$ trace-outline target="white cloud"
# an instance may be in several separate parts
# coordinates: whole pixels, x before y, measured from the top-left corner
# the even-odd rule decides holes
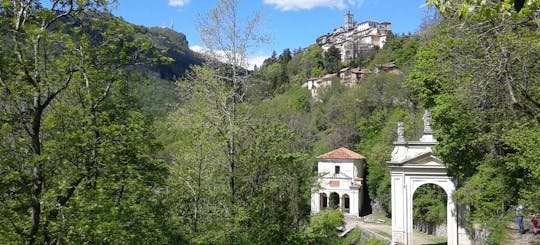
[[[168,5],[174,7],[182,7],[188,4],[189,4],[190,0],[169,0]]]
[[[196,45],[192,46],[190,46],[190,49],[195,52],[202,53],[203,53],[204,48],[200,46]]]
[[[278,9],[282,11],[303,10],[308,10],[317,7],[337,8],[342,10],[349,7],[358,7],[358,8],[362,7],[364,0],[264,0],[264,4],[273,5]]]
[[[248,57],[248,63],[249,69],[253,69],[255,65],[260,68],[265,60],[271,56],[265,55],[261,55],[259,56],[254,56]]]
[[[362,8],[363,4],[364,4],[364,0],[350,0],[348,1],[350,6],[356,7],[358,8]]]
[[[245,61],[243,67],[251,70],[255,67],[253,66],[261,67],[261,66],[265,59],[269,57],[268,55],[257,55],[255,56],[250,56],[246,58],[248,59],[243,61]],[[196,45],[190,47],[191,50],[198,53],[209,55],[211,55],[210,51],[207,48]],[[219,51],[214,51],[212,56],[213,56],[217,57],[220,61],[225,62],[226,62],[226,53],[227,52],[218,50]]]

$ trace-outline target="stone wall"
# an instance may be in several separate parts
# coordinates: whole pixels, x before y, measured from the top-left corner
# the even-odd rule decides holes
[[[486,228],[478,224],[474,224],[476,225],[473,225],[473,234],[470,234],[470,238],[472,242],[472,244],[476,245],[476,244],[480,245],[481,244],[487,244],[487,241],[489,237],[490,233]]]
[[[447,228],[446,224],[439,224],[429,223],[417,221],[413,221],[413,227],[414,229],[427,234],[442,237],[447,237]]]
[[[375,199],[371,201],[371,213],[381,213],[386,215],[386,213],[382,206],[380,201],[377,199]]]

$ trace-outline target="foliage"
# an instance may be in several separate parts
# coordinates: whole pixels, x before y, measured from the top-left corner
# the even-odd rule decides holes
[[[196,243],[222,242],[232,239],[236,241],[262,243],[284,241],[299,228],[307,208],[306,204],[309,198],[311,178],[309,165],[305,164],[305,155],[287,153],[295,149],[294,135],[286,126],[277,121],[253,120],[242,131],[237,163],[236,182],[238,189],[235,198],[243,201],[232,206],[226,202],[229,191],[226,187],[227,179],[223,166],[220,162],[226,162],[226,152],[221,150],[226,147],[226,143],[210,120],[212,113],[202,104],[197,103],[186,107],[171,115],[168,124],[163,126],[166,130],[164,134],[167,143],[166,153],[172,164],[173,169],[168,185],[171,189],[168,202],[171,206],[171,215],[176,220],[178,225],[189,224],[185,228]],[[232,224],[222,226],[233,219]],[[231,212],[234,216],[230,217]]]
[[[345,236],[340,239],[339,244],[344,245],[357,244],[359,239],[360,239],[362,232],[360,228],[356,227],[349,231]]]
[[[430,224],[445,224],[447,219],[447,209],[446,205],[447,201],[447,195],[445,191],[441,188],[437,186],[432,184],[427,184],[419,187],[415,192],[413,198],[414,203],[413,206],[413,219],[416,221],[422,222]]]
[[[378,240],[374,238],[370,238],[367,242],[366,245],[381,245],[386,244],[385,242]]]
[[[415,138],[419,137],[421,127],[419,127],[420,123],[421,113],[418,109],[403,107],[398,107],[394,108],[381,108],[373,112],[372,116],[361,119],[358,124],[358,128],[362,140],[354,146],[358,151],[368,156],[367,163],[368,174],[367,175],[367,184],[370,197],[374,199],[378,199],[388,215],[391,213],[391,207],[390,178],[389,173],[386,167],[386,163],[389,159],[390,154],[393,149],[392,142],[397,138],[396,129],[397,122],[405,122],[405,130],[407,138]]]
[[[314,44],[292,55],[288,49],[283,50],[283,53],[277,58],[275,53],[269,58],[264,61],[261,71],[264,75],[269,72],[277,79],[266,81],[272,84],[271,89],[278,88],[284,84],[291,82],[294,85],[299,85],[305,82],[308,78],[317,77],[322,77],[325,73],[325,67],[323,59],[323,51],[318,45]],[[280,65],[281,72],[278,77],[278,71],[277,66]],[[276,86],[272,85],[277,81]],[[271,71],[267,70],[271,67]],[[284,91],[282,88],[281,92]]]
[[[272,91],[276,91],[281,84],[283,84],[282,75],[282,69],[283,65],[280,63],[275,62],[277,63],[273,63],[267,67],[266,66],[265,73],[265,81],[267,81],[271,84],[269,90]]]
[[[296,235],[290,243],[297,244],[337,244],[339,241],[338,236],[338,232],[337,227],[342,226],[343,224],[343,214],[338,210],[332,210],[324,210],[315,215],[311,217],[310,224],[309,228],[303,232]]]
[[[110,243],[144,241],[151,243],[167,242],[161,233],[163,213],[158,208],[162,204],[156,190],[163,186],[162,178],[167,175],[165,165],[151,154],[160,148],[150,130],[151,118],[143,114],[134,92],[133,77],[122,69],[137,62],[149,62],[143,59],[138,60],[139,55],[147,52],[149,45],[141,40],[132,38],[138,30],[110,16],[88,23],[79,21],[92,12],[106,11],[106,1],[81,1],[55,3],[48,9],[33,1],[3,1],[0,10],[2,26],[0,49],[2,53],[0,65],[0,126],[0,146],[2,169],[0,176],[1,220],[0,243]]]
[[[450,14],[444,16],[440,25],[432,29],[416,55],[416,66],[408,78],[408,85],[425,105],[432,108],[436,136],[440,143],[436,150],[447,165],[449,172],[456,180],[459,186],[455,196],[459,203],[470,205],[469,221],[479,222],[498,215],[517,203],[524,203],[536,207],[535,201],[538,197],[538,167],[535,161],[538,151],[534,147],[529,149],[530,144],[536,144],[539,118],[540,106],[539,102],[538,56],[539,46],[531,40],[538,40],[538,27],[533,19],[537,18],[537,14],[512,18],[495,17],[491,20],[477,22],[474,18],[458,20]]]
[[[200,20],[199,28],[208,47],[213,48],[210,53],[215,55],[217,50],[226,50],[226,63],[215,62],[220,58],[215,56],[203,66],[194,66],[183,80],[177,82],[180,102],[175,112],[171,113],[164,124],[158,126],[166,146],[163,153],[171,167],[171,176],[168,180],[167,202],[171,207],[169,214],[173,222],[184,230],[189,241],[203,244],[244,243],[282,243],[298,232],[304,225],[310,191],[310,184],[313,180],[301,148],[296,143],[294,133],[287,124],[265,116],[265,102],[260,102],[258,109],[246,99],[247,90],[252,87],[253,78],[241,68],[248,50],[253,45],[248,42],[259,36],[256,30],[258,19],[250,20],[244,30],[238,23],[228,25],[223,19],[236,20],[234,16],[238,1],[220,1],[217,8],[211,11]],[[307,96],[297,91],[298,98],[290,109],[306,110]],[[274,78],[279,79],[281,63],[270,63],[267,72],[275,68]],[[242,33],[246,37],[238,39],[230,33]],[[285,61],[289,59],[285,50],[279,59]]]
[[[330,48],[323,53],[323,63],[327,74],[335,73],[338,73],[340,69],[341,59],[341,57],[340,50],[334,46],[331,46]]]
[[[396,122],[406,122],[406,139],[420,137],[422,106],[432,110],[439,145],[435,153],[441,156],[459,185],[453,198],[470,207],[469,220],[475,222],[495,220],[518,202],[533,210],[540,209],[540,172],[537,146],[540,142],[540,99],[538,52],[538,1],[530,1],[516,12],[512,5],[524,1],[428,1],[428,5],[440,6],[441,20],[420,35],[389,35],[384,49],[373,49],[347,65],[368,68],[394,61],[403,74],[382,72],[367,75],[354,87],[344,86],[337,78],[318,100],[311,100],[309,91],[299,86],[311,78],[338,72],[341,67],[339,50],[333,47],[325,52],[317,45],[292,51],[285,49],[266,60],[260,70],[252,73],[244,70],[247,54],[267,39],[259,27],[262,16],[258,12],[251,20],[236,19],[239,0],[223,0],[199,20],[198,27],[208,51],[205,64],[189,50],[185,36],[164,28],[144,28],[126,24],[108,13],[106,1],[62,1],[48,9],[33,1],[3,1],[0,10],[0,51],[0,163],[0,243],[148,243],[239,244],[252,243],[333,244],[339,242],[336,228],[344,223],[340,211],[328,210],[309,218],[310,189],[315,177],[315,156],[339,147],[347,147],[367,156],[367,177],[364,183],[371,198],[379,201],[390,215],[390,177],[386,166],[396,135]],[[439,223],[445,220],[445,193],[438,188],[423,187],[415,193],[414,214],[416,220]],[[176,92],[166,80],[178,78],[193,63],[199,64],[176,83]],[[489,227],[494,235],[501,226],[499,222]],[[154,117],[165,118],[152,126]]]
[[[456,1],[434,0],[428,0],[427,3],[430,6],[434,6],[440,11],[445,14],[454,13],[463,18],[476,18],[482,20],[488,19],[524,17],[536,14],[540,5],[540,1],[536,0],[532,0],[528,1],[524,0],[512,0],[490,1],[476,1],[472,0]]]

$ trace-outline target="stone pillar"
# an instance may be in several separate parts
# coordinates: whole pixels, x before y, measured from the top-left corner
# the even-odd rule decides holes
[[[447,244],[450,245],[457,245],[458,243],[458,236],[457,231],[458,227],[457,220],[457,213],[456,206],[452,199],[452,195],[453,191],[448,193],[447,202]]]
[[[360,208],[358,201],[358,191],[354,191],[354,190],[348,194],[349,196],[349,209],[350,214],[355,216],[356,218],[359,214],[359,206]]]
[[[413,237],[413,205],[414,187],[410,176],[405,176],[405,193],[404,195],[406,200],[405,201],[405,214],[406,220],[405,223],[404,221],[406,228],[405,227],[406,235],[405,241],[407,241],[406,245],[407,244],[413,245],[414,244]]]
[[[465,218],[466,207],[460,205],[456,205],[457,213],[458,214],[457,218],[458,240],[458,244],[461,245],[469,245],[473,244],[473,242],[466,232],[465,227],[466,223]]]
[[[403,173],[391,173],[391,184],[392,206],[392,242],[401,244],[405,244],[406,240],[406,202],[406,190],[405,181]]]
[[[320,195],[319,191],[318,191],[313,188],[312,187],[311,200],[311,213],[312,215],[320,212],[321,207],[320,206]]]

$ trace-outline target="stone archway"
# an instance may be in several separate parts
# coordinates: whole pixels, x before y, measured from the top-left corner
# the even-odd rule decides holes
[[[433,175],[426,169],[421,169],[424,174],[411,173],[416,169],[410,165],[401,170],[397,167],[393,167],[391,171],[392,199],[392,240],[401,244],[413,244],[413,196],[416,189],[425,184],[433,184],[442,188],[447,193],[447,245],[458,245],[458,234],[457,211],[456,206],[452,200],[451,196],[455,189],[454,184],[450,178],[446,176],[439,176]]]
[[[447,238],[447,204],[448,196],[445,190],[438,185],[432,184],[421,184],[413,193],[413,229],[429,235]]]
[[[404,136],[404,123],[398,123],[398,140],[394,143],[395,147],[391,159],[387,164],[390,171],[391,177],[392,211],[392,242],[400,244],[413,244],[413,194],[419,187],[425,184],[433,184],[442,188],[447,194],[447,245],[467,244],[471,243],[465,233],[465,229],[458,226],[458,209],[452,199],[452,195],[455,190],[455,185],[451,178],[447,175],[447,169],[443,162],[433,154],[433,148],[438,142],[433,138],[430,123],[430,115],[427,110],[424,116],[424,133],[420,141],[405,141]]]

